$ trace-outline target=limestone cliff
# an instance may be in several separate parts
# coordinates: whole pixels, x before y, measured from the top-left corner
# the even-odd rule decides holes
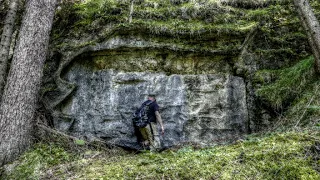
[[[165,125],[166,133],[163,137],[163,146],[170,146],[186,142],[193,142],[205,145],[234,140],[245,134],[265,128],[272,120],[274,112],[256,96],[253,78],[256,72],[261,69],[276,69],[292,65],[300,58],[310,54],[305,35],[301,32],[301,28],[290,1],[256,1],[255,5],[226,0],[216,1],[197,1],[141,0],[132,2],[124,0],[101,1],[103,0],[74,4],[63,4],[57,15],[51,43],[51,58],[47,63],[42,94],[42,100],[46,109],[51,115],[55,128],[79,137],[91,140],[98,138],[117,145],[130,148],[137,148],[131,121],[131,113],[145,100],[147,93],[156,93]]]

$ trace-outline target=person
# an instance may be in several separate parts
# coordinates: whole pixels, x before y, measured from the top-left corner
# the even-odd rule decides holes
[[[150,124],[143,128],[139,128],[141,134],[144,141],[143,140],[143,145],[147,146],[149,145],[151,151],[155,151],[160,150],[161,146],[161,145],[158,128],[157,129],[157,124],[158,122],[161,128],[161,134],[164,135],[164,129],[163,122],[161,116],[159,112],[159,107],[156,101],[155,95],[153,94],[149,94],[148,96],[148,100],[145,102],[144,103],[150,102],[149,105],[147,113],[147,117]]]

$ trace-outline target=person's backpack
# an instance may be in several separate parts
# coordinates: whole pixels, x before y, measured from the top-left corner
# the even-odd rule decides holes
[[[152,102],[154,101],[146,101],[146,102],[142,104],[142,106],[138,109],[137,109],[133,115],[132,121],[133,119],[133,125],[140,128],[144,128],[145,127],[150,123],[148,119],[147,115],[149,108],[150,104],[154,103]]]

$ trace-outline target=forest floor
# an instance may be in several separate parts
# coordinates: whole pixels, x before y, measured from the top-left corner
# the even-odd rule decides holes
[[[291,130],[286,132],[278,132],[250,135],[244,139],[228,145],[219,145],[208,148],[198,148],[190,146],[175,149],[171,149],[158,153],[146,151],[141,153],[129,153],[115,150],[105,151],[99,151],[87,150],[80,153],[70,152],[55,144],[39,143],[33,149],[26,153],[17,161],[7,168],[8,174],[2,178],[9,179],[320,179],[320,128],[315,127],[311,129],[307,129]]]

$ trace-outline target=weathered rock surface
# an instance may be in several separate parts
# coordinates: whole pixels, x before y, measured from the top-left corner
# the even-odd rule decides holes
[[[158,99],[166,125],[166,134],[163,141],[165,146],[190,141],[207,144],[223,141],[234,140],[236,136],[244,133],[258,132],[268,128],[279,115],[278,110],[271,108],[267,99],[263,98],[257,93],[264,81],[256,80],[256,75],[261,71],[279,69],[288,67],[310,54],[306,36],[301,27],[292,4],[286,1],[280,2],[272,1],[252,6],[247,3],[219,3],[212,1],[201,2],[195,1],[156,1],[137,1],[132,5],[131,1],[91,1],[80,6],[62,6],[56,17],[51,39],[50,56],[46,65],[41,95],[44,106],[53,117],[56,127],[74,135],[91,139],[97,137],[119,145],[133,147],[135,140],[132,133],[131,112],[144,101],[147,93],[154,90],[158,95]],[[283,9],[283,13],[274,14],[276,9]],[[72,18],[80,14],[82,18]]]
[[[80,63],[75,63],[62,75],[63,79],[77,86],[76,90],[65,99],[59,107],[59,113],[53,114],[54,118],[54,124],[57,129],[67,132],[73,135],[89,139],[100,138],[115,145],[135,149],[137,145],[131,120],[132,114],[135,110],[145,100],[148,93],[153,93],[157,94],[157,99],[165,126],[165,134],[162,138],[163,148],[185,142],[193,142],[204,145],[208,145],[223,141],[233,140],[247,132],[248,121],[246,102],[246,90],[244,82],[242,78],[229,75],[213,74],[201,75],[167,75],[163,73],[149,72],[128,72],[105,69],[98,70]]]

